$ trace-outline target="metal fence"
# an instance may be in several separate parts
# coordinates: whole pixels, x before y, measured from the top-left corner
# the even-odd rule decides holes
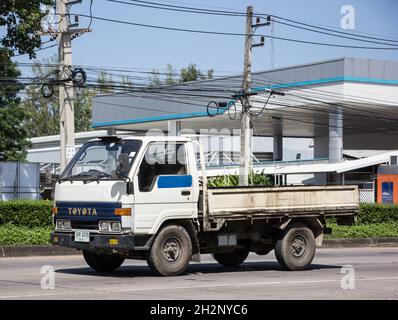
[[[363,203],[374,203],[375,201],[375,194],[373,189],[359,189],[359,194],[360,202]]]
[[[40,165],[36,163],[2,162],[0,162],[0,200],[27,199],[35,200],[40,199]]]

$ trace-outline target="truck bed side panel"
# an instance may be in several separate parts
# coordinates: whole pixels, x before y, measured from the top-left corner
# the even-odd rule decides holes
[[[359,204],[358,190],[356,186],[324,186],[314,187],[307,186],[303,187],[279,187],[253,188],[249,187],[245,188],[240,187],[236,188],[210,188],[207,193],[208,205],[208,214],[209,218],[225,218],[229,216],[254,215],[266,215],[270,216],[291,215],[311,215],[311,213],[329,215],[353,215],[357,213]]]

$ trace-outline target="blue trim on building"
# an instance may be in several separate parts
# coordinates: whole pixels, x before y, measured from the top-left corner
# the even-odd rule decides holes
[[[157,183],[158,188],[177,188],[192,187],[192,176],[190,175],[169,175],[165,176],[159,176]]]
[[[270,85],[268,86],[253,87],[251,90],[254,92],[258,92],[266,90],[274,89],[279,89],[295,87],[300,87],[304,86],[321,84],[345,81],[350,82],[368,83],[375,84],[398,85],[398,80],[391,80],[372,78],[361,77],[343,76],[335,77],[312,80]],[[101,122],[93,122],[91,127],[99,127],[117,125],[140,123],[159,121],[166,120],[174,120],[190,118],[208,116],[207,112],[195,112],[191,113],[186,113],[148,117],[137,119],[131,119],[111,121]],[[227,111],[229,105],[233,104],[237,100],[231,100],[226,108],[222,109],[217,115],[221,115]]]

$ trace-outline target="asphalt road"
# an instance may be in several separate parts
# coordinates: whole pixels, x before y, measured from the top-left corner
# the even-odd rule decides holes
[[[203,256],[201,264],[191,263],[187,274],[179,277],[154,277],[144,261],[128,260],[114,273],[99,274],[88,268],[81,256],[26,257],[20,258],[0,258],[0,299],[173,299],[288,299],[398,299],[398,248],[346,248],[344,249],[318,249],[311,270],[297,272],[281,271],[272,253],[266,256],[251,255],[240,268],[230,269],[220,266],[209,256]],[[42,276],[41,268],[46,265],[53,266],[55,289],[42,289],[40,284]],[[354,278],[347,278],[347,274],[341,272],[343,265],[351,265],[353,269],[342,269],[356,272]]]

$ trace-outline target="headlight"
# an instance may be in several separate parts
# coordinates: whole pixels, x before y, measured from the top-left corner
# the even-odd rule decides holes
[[[117,221],[100,221],[99,224],[99,231],[102,232],[121,232],[121,223]]]
[[[69,220],[61,219],[57,219],[56,222],[56,229],[64,231],[71,230],[71,221]]]
[[[102,232],[109,232],[110,230],[110,222],[104,221],[100,221],[99,224],[99,231]]]
[[[64,221],[63,225],[64,229],[70,230],[71,228],[71,221],[69,220],[64,220]]]
[[[120,222],[111,222],[111,231],[114,232],[120,232],[121,230],[121,226]]]

